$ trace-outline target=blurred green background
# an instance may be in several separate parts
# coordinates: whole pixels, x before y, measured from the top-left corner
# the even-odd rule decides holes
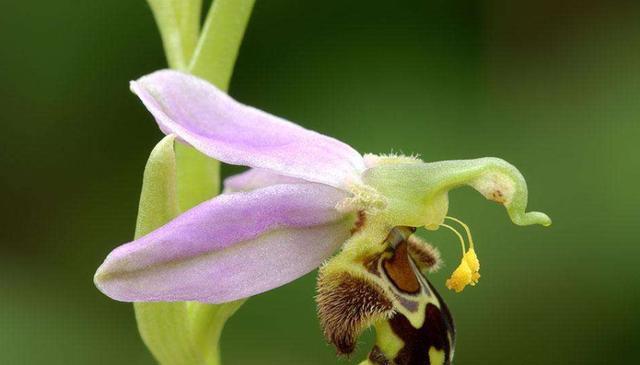
[[[503,210],[468,188],[451,193],[451,213],[472,225],[483,267],[481,284],[458,295],[444,289],[444,281],[459,259],[456,240],[449,232],[426,233],[425,237],[439,246],[448,265],[431,279],[454,311],[459,333],[455,364],[634,364],[640,354],[640,289],[638,223],[640,163],[640,6],[631,1],[404,1],[332,1],[258,0],[239,58],[230,93],[238,99],[350,143],[360,151],[420,153],[426,161],[498,155],[520,167],[530,186],[530,209],[547,211],[555,221],[551,228],[512,226]],[[0,16],[0,102],[2,122],[0,168],[2,199],[0,242],[0,364],[153,364],[138,336],[130,304],[113,302],[93,288],[92,275],[110,249],[132,238],[143,168],[149,151],[162,136],[149,115],[128,89],[127,81],[165,66],[160,41],[150,12],[144,0],[70,1],[3,1]],[[335,364],[334,350],[323,341],[316,319],[314,299],[315,272],[293,283],[250,300],[228,324],[223,341],[224,365],[257,364]],[[369,350],[372,334],[363,336],[358,355],[339,364],[356,363]]]

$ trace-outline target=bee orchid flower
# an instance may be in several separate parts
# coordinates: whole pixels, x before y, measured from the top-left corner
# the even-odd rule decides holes
[[[248,166],[249,170],[226,180],[224,193],[187,211],[159,229],[113,250],[95,274],[96,285],[106,295],[119,301],[196,301],[208,303],[222,303],[248,297],[279,287],[319,267],[317,303],[320,320],[327,339],[343,354],[352,353],[359,333],[369,326],[376,326],[378,341],[364,364],[450,363],[455,341],[453,322],[444,302],[426,278],[427,273],[436,269],[440,261],[437,250],[414,234],[416,228],[423,227],[433,230],[443,227],[453,229],[461,240],[463,257],[447,286],[457,291],[478,282],[480,267],[468,226],[447,215],[449,190],[466,185],[475,189],[488,199],[504,205],[512,221],[517,225],[550,224],[550,219],[541,212],[526,212],[527,188],[523,177],[515,167],[498,158],[427,162],[412,156],[360,154],[347,144],[238,102],[206,81],[177,71],[162,70],[132,81],[131,88],[155,118],[161,130],[211,157],[230,164]],[[465,227],[466,239],[451,225],[451,221]]]

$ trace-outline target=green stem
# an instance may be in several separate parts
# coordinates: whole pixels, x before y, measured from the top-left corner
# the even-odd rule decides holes
[[[199,352],[204,357],[206,365],[219,365],[221,362],[219,341],[226,321],[244,304],[245,300],[241,300],[233,302],[216,305],[210,305],[194,302],[190,302],[186,303],[190,319],[192,337],[196,339],[195,344]]]
[[[207,80],[221,89],[227,91],[239,50],[254,4],[256,0],[214,0],[209,12],[189,66],[190,73]],[[180,209],[185,210],[217,194],[219,190],[219,163],[205,156],[198,151],[185,145],[177,144],[176,153],[178,165],[178,198]],[[187,303],[193,337],[197,340],[196,346],[201,350],[207,365],[220,365],[219,340],[226,321],[243,305],[244,299],[239,301],[217,305],[210,305],[193,302]],[[217,178],[211,179],[212,170]]]
[[[255,0],[215,0],[207,16],[200,38],[189,67],[191,73],[207,80],[223,90],[227,91],[241,42],[253,8]]]
[[[179,210],[183,212],[206,200],[210,199],[219,194],[220,188],[220,165],[218,161],[212,159],[193,148],[187,145],[180,143],[175,143],[175,151],[178,168],[177,171],[177,193]]]
[[[241,43],[255,0],[214,0],[198,40],[201,0],[148,0],[160,29],[167,60],[171,68],[187,71],[207,80],[222,89],[227,90]],[[215,305],[192,302],[156,303],[134,303],[139,330],[145,343],[159,363],[165,365],[220,365],[219,339],[227,319],[235,313],[245,301],[241,301]],[[169,136],[162,140],[153,151],[147,164],[141,197],[136,236],[147,233],[161,226],[182,212],[217,195],[220,187],[219,162],[204,155],[191,147],[178,143],[173,144],[173,137]]]
[[[182,70],[186,70],[198,40],[200,19],[202,4],[202,0],[147,0],[150,6],[161,34],[163,45],[168,63],[171,68]]]
[[[192,74],[207,80],[222,90],[227,91],[239,50],[253,7],[255,0],[215,0],[212,4],[206,19],[196,47],[189,65],[189,70]],[[180,209],[184,211],[218,194],[220,185],[219,178],[211,179],[212,176],[219,177],[219,163],[196,150],[183,144],[176,144],[176,156],[178,163],[178,197]]]

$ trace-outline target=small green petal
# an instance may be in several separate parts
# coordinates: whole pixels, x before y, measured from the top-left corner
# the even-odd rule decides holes
[[[437,229],[444,219],[448,208],[448,191],[466,185],[473,187],[487,198],[504,205],[512,221],[518,225],[526,225],[539,224],[547,227],[552,222],[546,214],[538,212],[526,212],[528,190],[524,177],[515,167],[502,159],[494,158],[479,158],[481,159],[444,161],[431,163],[417,162],[413,163],[381,164],[364,171],[364,182],[373,187],[388,199],[388,210],[386,214],[396,225],[424,226],[430,229]]]
[[[174,149],[175,135],[168,135],[161,140],[154,148],[151,152],[145,168],[137,218],[135,236],[137,238],[146,234],[165,224],[174,218],[179,214],[177,191],[176,159]]]
[[[135,238],[140,237],[167,223],[179,214],[177,192],[176,158],[174,149],[175,135],[169,135],[162,139],[151,152],[144,173]],[[197,357],[189,336],[188,324],[186,320],[188,316],[186,303],[134,303],[135,312],[139,331],[143,340],[158,362],[162,364],[177,364],[193,362]]]

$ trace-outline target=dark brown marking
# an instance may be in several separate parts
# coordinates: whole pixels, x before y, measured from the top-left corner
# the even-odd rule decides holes
[[[439,350],[443,350],[445,354],[445,365],[450,365],[450,356],[451,350],[448,338],[448,331],[449,325],[446,319],[447,316],[443,313],[434,304],[428,303],[425,309],[425,321],[421,328],[414,328],[406,317],[398,313],[389,321],[393,332],[401,338],[404,344],[403,348],[400,350],[394,359],[394,364],[399,365],[430,365],[429,353],[429,349],[433,347]]]
[[[393,285],[401,291],[406,293],[413,294],[420,292],[420,285],[412,269],[408,254],[406,241],[401,241],[396,247],[393,255],[391,258],[384,261],[384,268]]]
[[[502,191],[498,189],[493,191],[492,190],[491,196],[493,201],[500,203],[505,203],[506,201],[506,199]]]
[[[449,309],[447,305],[439,293],[425,277],[429,288],[435,295],[440,305],[440,310],[444,317],[444,321],[447,327],[447,331],[451,334],[451,342],[450,344],[451,348],[455,348],[456,332],[454,320]]]

